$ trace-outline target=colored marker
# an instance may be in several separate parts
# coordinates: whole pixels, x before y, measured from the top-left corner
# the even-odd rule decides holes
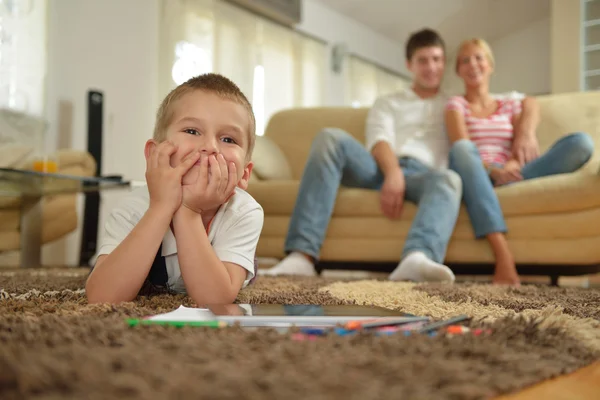
[[[469,332],[470,330],[469,328],[464,326],[458,325],[451,325],[446,328],[446,332],[452,334],[460,334]]]
[[[454,317],[447,320],[434,322],[426,325],[417,330],[418,333],[424,333],[443,327],[471,319],[468,315],[463,314]]]
[[[346,329],[353,330],[364,328],[362,329],[376,328],[384,326],[393,326],[416,322],[423,321],[428,321],[431,319],[428,317],[401,317],[396,319],[392,318],[377,319],[362,321],[351,321],[346,324]]]
[[[383,327],[385,328],[380,328],[376,330],[376,336],[388,336],[396,334],[401,330],[396,327]]]
[[[484,334],[491,334],[492,332],[492,330],[490,329],[484,329],[478,328],[476,329],[475,329],[471,332],[476,336],[478,336]]]
[[[434,337],[437,336],[437,332],[435,331],[429,331],[431,332],[426,332],[425,334],[430,337]],[[404,336],[410,336],[415,333],[419,333],[418,332],[412,331],[403,331]]]
[[[314,341],[318,339],[315,335],[312,335],[300,333],[296,333],[291,335],[291,339],[295,341]]]
[[[400,325],[398,328],[400,329],[398,330],[406,331],[415,330],[418,328],[420,328],[425,325],[428,321],[421,321],[417,322]]]
[[[300,330],[303,334],[312,335],[324,335],[327,333],[327,329],[325,328],[317,328],[319,327],[313,328],[308,327],[306,328],[301,328]]]
[[[223,321],[217,321],[213,320],[209,321],[166,321],[143,319],[127,319],[128,326],[147,325],[155,325],[172,326],[180,328],[185,326],[198,327],[220,328],[228,326],[228,323]]]
[[[338,335],[339,336],[353,335],[357,333],[357,331],[355,330],[350,330],[339,327],[335,327],[337,328],[334,328],[334,333]]]

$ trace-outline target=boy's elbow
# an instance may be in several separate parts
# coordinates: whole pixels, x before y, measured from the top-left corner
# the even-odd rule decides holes
[[[87,294],[88,305],[89,304],[94,304],[109,303],[109,302],[102,298],[103,297]]]
[[[223,304],[232,304],[236,300],[239,290],[236,290],[235,286],[230,284],[223,292],[221,296],[219,297],[222,297]]]
[[[117,293],[111,293],[105,290],[102,290],[96,286],[88,280],[85,287],[88,304],[97,304],[101,303],[116,304],[133,300],[134,299],[128,299],[118,295]]]
[[[232,287],[220,291],[211,295],[207,295],[206,293],[188,293],[192,299],[197,305],[220,304],[233,304],[236,299],[238,295],[239,291]]]
[[[88,299],[88,304],[114,304],[114,305],[130,301],[133,299],[128,299],[115,296],[108,295],[103,293],[88,293],[86,290],[87,301]]]
[[[85,293],[89,304],[92,304],[101,302],[98,297],[98,294],[94,287],[93,282],[91,284],[90,282],[92,278],[90,275],[87,280],[85,286]]]
[[[237,288],[232,286],[227,296],[226,301],[227,299],[227,304],[233,304],[237,298],[240,290],[240,288]]]
[[[109,303],[113,303],[109,297],[106,293],[103,293],[92,286],[93,285],[86,284],[86,295],[88,302],[88,304]]]
[[[96,290],[89,288],[87,284],[86,286],[86,296],[89,304],[107,303],[109,302],[105,295],[104,296]]]

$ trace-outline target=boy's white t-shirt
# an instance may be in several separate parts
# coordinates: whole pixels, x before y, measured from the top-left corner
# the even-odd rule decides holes
[[[263,226],[264,214],[262,207],[252,196],[240,188],[236,188],[236,193],[228,202],[222,205],[210,224],[208,238],[218,258],[223,262],[235,263],[247,270],[247,276],[243,286],[245,287],[255,275],[255,255],[257,243]],[[101,241],[97,255],[110,254],[125,238],[140,220],[149,208],[149,193],[146,185],[133,190],[112,211],[105,224],[105,231]],[[176,241],[172,231],[169,227],[163,239],[161,254],[164,257],[168,276],[168,285],[171,290],[181,293],[186,293],[178,262]]]

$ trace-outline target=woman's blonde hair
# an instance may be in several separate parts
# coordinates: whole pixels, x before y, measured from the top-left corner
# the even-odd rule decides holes
[[[486,56],[492,68],[495,66],[495,62],[493,54],[491,48],[487,42],[483,39],[479,38],[473,38],[464,41],[459,45],[456,58],[455,72],[458,72],[459,64],[460,60],[459,56],[463,49],[465,47],[469,45],[474,45],[482,49]]]

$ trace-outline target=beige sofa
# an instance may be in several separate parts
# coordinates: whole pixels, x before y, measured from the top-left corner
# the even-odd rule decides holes
[[[536,179],[497,189],[509,230],[508,239],[519,266],[538,268],[541,274],[562,267],[552,274],[568,274],[574,271],[573,266],[597,266],[600,262],[600,177],[597,173],[600,153],[596,151],[591,161],[581,170],[573,174]],[[258,257],[272,257],[281,258],[284,254],[284,243],[290,218],[295,202],[302,173],[313,138],[323,127],[336,127],[346,130],[362,142],[368,109],[338,108],[308,108],[281,111],[269,121],[264,138],[259,138],[254,155],[255,171],[248,191],[264,207],[265,221],[257,252]],[[415,204],[406,204],[401,219],[392,221],[384,217],[380,209],[378,192],[369,190],[341,188],[321,253],[321,262],[362,263],[396,263],[416,210]],[[569,132],[582,131],[589,133],[600,149],[600,92],[588,92],[538,96],[542,118],[538,133],[541,149],[545,150],[561,136]],[[467,213],[463,206],[447,252],[446,262],[451,265],[491,265],[493,256],[485,240],[475,240]]]
[[[78,221],[76,202],[77,198],[76,194],[46,196],[43,200],[42,243],[48,243],[60,238],[76,229]],[[0,197],[0,252],[20,249],[20,198]],[[94,176],[96,171],[96,161],[88,152],[73,150],[60,150],[51,155],[58,163],[58,173],[79,176]],[[20,150],[23,155],[22,159],[17,158],[9,165],[1,165],[4,167],[30,169],[30,159],[27,152],[21,150],[25,146],[14,146],[11,152],[14,156]]]

